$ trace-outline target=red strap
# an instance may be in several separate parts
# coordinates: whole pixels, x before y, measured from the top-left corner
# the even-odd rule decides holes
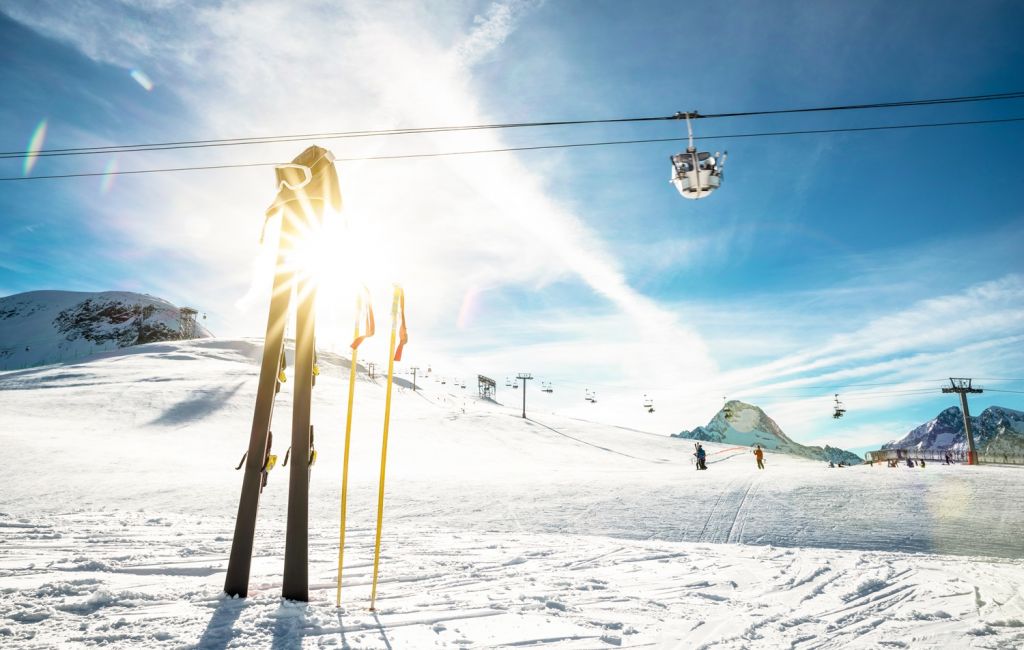
[[[403,349],[408,340],[405,313],[405,302],[404,289],[399,288],[401,324],[399,331],[400,342],[396,350],[394,360],[400,362]]]
[[[371,300],[368,289],[364,285],[363,292],[364,299],[360,300],[361,310],[365,319],[365,328],[363,334],[355,338],[351,345],[352,350],[357,349],[362,342],[367,338],[373,336],[375,332],[375,323]]]

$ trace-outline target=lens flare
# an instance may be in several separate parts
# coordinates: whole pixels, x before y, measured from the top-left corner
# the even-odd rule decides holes
[[[476,286],[468,288],[464,296],[457,316],[456,325],[458,329],[464,329],[469,326],[475,315],[478,309],[480,291]]]
[[[101,194],[105,194],[109,192],[113,184],[118,167],[117,159],[112,159],[105,165],[104,174],[101,178],[100,185],[100,190]]]
[[[131,70],[130,75],[138,84],[148,92],[154,88],[154,84],[145,72],[136,68]]]
[[[39,152],[42,148],[45,139],[47,128],[47,120],[43,119],[36,127],[29,141],[27,149],[27,154],[23,164],[23,176],[29,176],[37,161]]]

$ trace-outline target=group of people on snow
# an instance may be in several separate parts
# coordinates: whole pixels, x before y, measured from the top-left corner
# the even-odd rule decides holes
[[[706,461],[707,454],[706,452],[700,443],[695,443],[695,451],[694,455],[696,459],[696,470],[707,470]],[[758,443],[752,453],[755,457],[758,469],[764,469],[764,452]]]

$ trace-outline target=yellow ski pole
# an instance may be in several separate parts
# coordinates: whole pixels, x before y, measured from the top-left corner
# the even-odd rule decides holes
[[[401,358],[401,345],[396,354],[396,329],[398,318],[400,301],[402,305],[402,346],[405,342],[404,301],[404,294],[402,288],[396,284],[394,288],[393,301],[391,313],[392,318],[391,327],[388,370],[381,461],[381,467],[378,496],[378,503],[373,572],[370,611],[375,611],[375,601],[377,588],[385,487],[385,476],[392,389],[393,383],[394,361]]]
[[[340,608],[344,549],[345,543],[347,498],[347,488],[354,395],[357,372],[357,344],[353,342],[350,372],[350,378],[344,447],[341,493],[339,543],[336,601],[336,606]],[[354,332],[354,341],[359,340],[360,320],[362,309],[362,296],[357,296]]]

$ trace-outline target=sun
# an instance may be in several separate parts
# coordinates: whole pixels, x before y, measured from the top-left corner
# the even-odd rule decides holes
[[[281,226],[281,217],[274,218],[268,226],[261,257],[265,266],[264,278],[280,262],[285,270],[291,273],[293,279],[289,289],[303,287],[308,291],[316,291],[317,323],[318,339],[325,343],[344,344],[351,332],[357,297],[368,292],[379,310],[386,310],[385,302],[390,299],[392,285],[400,281],[395,265],[389,263],[387,234],[378,231],[364,220],[348,218],[334,211],[327,211],[319,222],[302,223],[294,237],[286,242]],[[295,295],[293,305],[305,296]],[[279,244],[281,255],[276,254]]]

